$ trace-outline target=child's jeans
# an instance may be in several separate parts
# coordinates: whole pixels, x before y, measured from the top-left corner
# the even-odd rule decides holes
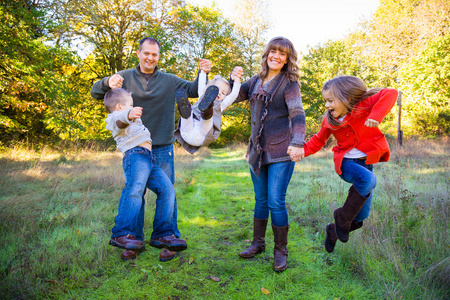
[[[250,171],[255,193],[255,202],[254,217],[258,219],[268,219],[270,210],[272,224],[278,227],[283,227],[289,224],[287,211],[285,201],[286,191],[292,176],[295,165],[295,162],[289,161],[284,162],[280,162],[262,166],[258,175],[254,171],[250,165]]]
[[[119,203],[118,214],[115,219],[115,225],[112,230],[112,238],[130,234],[136,236],[137,239],[144,240],[144,235],[143,231],[145,211],[145,201],[144,197],[147,187],[156,194],[156,205],[151,238],[155,239],[175,234],[175,229],[172,223],[172,218],[174,214],[175,195],[175,191],[172,183],[163,170],[156,164],[151,151],[143,147],[137,146],[125,152],[123,159],[123,166],[126,182]]]
[[[373,165],[367,165],[365,159],[343,158],[341,169],[342,173],[340,176],[345,181],[353,184],[358,192],[363,196],[368,198],[364,205],[357,215],[354,220],[357,222],[362,221],[368,217],[370,213],[373,195],[373,190],[375,187],[377,182],[377,178],[373,172]]]

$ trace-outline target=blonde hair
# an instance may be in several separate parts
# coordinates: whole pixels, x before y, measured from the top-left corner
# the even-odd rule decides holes
[[[107,92],[104,97],[104,105],[108,113],[111,113],[115,111],[115,107],[118,103],[122,104],[126,104],[127,100],[131,97],[131,92],[125,89],[119,88],[115,88],[117,89],[112,89]]]
[[[223,84],[226,86],[227,90],[227,94],[228,96],[231,92],[231,87],[228,81],[227,81],[219,75],[215,75],[211,81],[209,81],[205,87],[205,90],[210,86],[214,85],[217,86],[217,84]],[[204,95],[203,94],[199,100],[201,100],[202,99]]]
[[[291,41],[286,38],[282,37],[276,37],[272,39],[268,43],[264,48],[262,56],[261,69],[259,75],[260,78],[264,80],[268,76],[269,72],[269,68],[267,62],[268,56],[271,50],[277,50],[286,53],[287,57],[287,62],[283,67],[281,71],[285,71],[289,81],[299,81],[299,68],[297,63],[298,55]]]
[[[379,92],[382,88],[376,88],[368,89],[364,81],[357,77],[349,75],[343,75],[334,78],[330,80],[325,83],[322,89],[322,94],[325,90],[329,92],[334,101],[340,102],[349,112],[352,111],[359,102]],[[342,125],[340,121],[332,116],[327,110],[324,116],[329,124],[335,127]]]

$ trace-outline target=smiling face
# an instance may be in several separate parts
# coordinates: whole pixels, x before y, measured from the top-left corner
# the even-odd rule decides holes
[[[323,90],[322,93],[323,98],[325,101],[325,107],[331,116],[332,116],[336,119],[338,119],[345,116],[348,112],[347,108],[346,107],[341,101],[337,99],[331,94],[330,90]]]
[[[279,73],[283,67],[287,62],[287,54],[283,51],[282,51],[275,49],[271,49],[269,52],[267,59],[267,64],[269,68],[270,71]]]
[[[160,50],[158,44],[154,43],[144,42],[141,46],[139,50],[136,52],[139,59],[139,63],[140,69],[143,73],[153,73],[156,67],[160,57],[160,53],[159,52]]]

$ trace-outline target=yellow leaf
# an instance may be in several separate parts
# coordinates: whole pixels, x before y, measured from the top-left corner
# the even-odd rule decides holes
[[[269,290],[266,289],[262,287],[261,290],[262,293],[266,295],[270,294]]]
[[[189,265],[191,265],[194,261],[194,257],[190,257],[189,261]]]

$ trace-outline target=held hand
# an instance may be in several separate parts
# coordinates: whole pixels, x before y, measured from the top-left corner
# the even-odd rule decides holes
[[[296,162],[299,161],[304,158],[305,154],[304,149],[303,147],[299,147],[289,146],[287,152],[288,155],[290,155],[292,161]]]
[[[133,120],[141,117],[142,116],[142,112],[143,108],[141,107],[133,107],[128,114],[128,118],[129,120]]]
[[[199,62],[199,66],[200,70],[204,71],[205,73],[209,73],[211,71],[211,67],[212,65],[210,60],[206,59],[200,58]]]
[[[367,119],[365,123],[365,126],[370,127],[378,127],[379,123],[378,121],[371,119]]]
[[[123,82],[124,78],[120,75],[119,74],[115,74],[109,78],[108,83],[108,84],[111,89],[120,88],[122,87]]]
[[[239,66],[236,66],[233,70],[230,76],[232,80],[240,79],[243,74],[243,68]]]

